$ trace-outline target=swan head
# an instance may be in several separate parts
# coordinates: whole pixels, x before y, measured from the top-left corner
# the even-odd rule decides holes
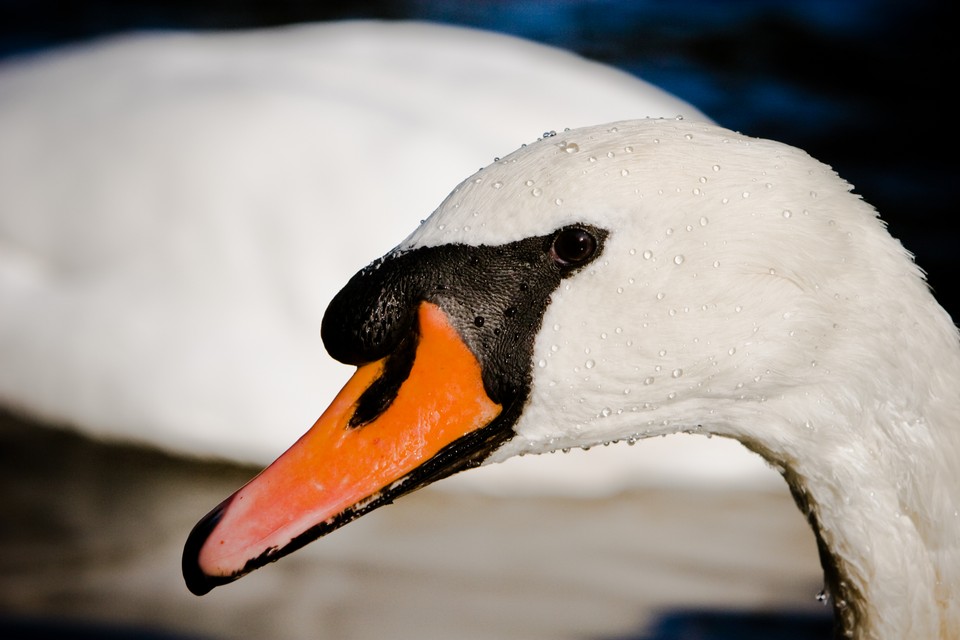
[[[782,469],[801,503],[815,511],[805,483],[877,466],[870,457],[895,430],[916,446],[930,443],[917,402],[933,392],[916,388],[914,366],[891,345],[955,352],[956,330],[933,300],[909,255],[887,233],[876,212],[831,170],[798,149],[692,121],[647,119],[552,133],[500,159],[461,183],[429,218],[394,250],[356,275],[330,304],[321,331],[329,353],[359,370],[313,429],[272,466],[197,524],[184,553],[184,573],[197,594],[234,579],[413,489],[469,467],[518,455],[684,431],[734,437]],[[897,410],[883,429],[859,432],[865,411],[887,406]]]

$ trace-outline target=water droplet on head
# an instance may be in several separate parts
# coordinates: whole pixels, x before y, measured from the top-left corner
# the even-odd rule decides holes
[[[578,144],[570,142],[564,142],[559,145],[561,149],[565,152],[569,154],[575,153],[579,151],[579,147]]]
[[[653,257],[652,251],[648,250],[645,250],[642,255],[645,260],[649,260]]]
[[[709,222],[708,218],[704,216],[699,219],[699,222],[700,226],[707,226]]]
[[[685,259],[683,255],[678,255],[674,257],[674,263],[678,265],[683,264],[684,260]]]
[[[491,186],[495,189],[499,189],[502,188],[503,184],[502,182],[498,181],[497,181],[491,184]]]
[[[536,197],[538,197],[542,194],[542,190],[538,187],[536,187],[531,190],[531,194]]]
[[[590,369],[594,368],[596,363],[593,359],[588,359],[585,363],[585,368]]]
[[[671,376],[674,378],[678,378],[682,376],[683,374],[683,370],[679,368],[672,370]]]
[[[485,323],[485,318],[481,316],[477,316],[474,318],[474,322],[475,326],[479,327],[483,327]]]
[[[625,169],[623,169],[620,171],[620,175],[623,177],[625,177],[629,175],[629,170]]]
[[[654,377],[650,376],[651,377],[646,377],[643,382],[644,385],[650,385],[654,383],[655,379]]]
[[[782,213],[783,217],[785,218],[789,218],[792,216],[792,212],[789,210],[784,210]]]

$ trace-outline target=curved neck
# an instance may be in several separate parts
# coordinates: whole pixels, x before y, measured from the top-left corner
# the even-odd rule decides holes
[[[952,638],[960,627],[960,517],[956,501],[957,479],[956,464],[945,458],[943,444],[933,436],[939,431],[923,420],[905,421],[902,414],[886,407],[859,415],[859,432],[880,433],[882,440],[834,441],[816,440],[820,455],[794,457],[756,447],[759,453],[781,467],[799,508],[807,517],[816,535],[826,582],[838,625],[837,637],[876,640],[891,638]],[[870,421],[876,428],[862,429]]]

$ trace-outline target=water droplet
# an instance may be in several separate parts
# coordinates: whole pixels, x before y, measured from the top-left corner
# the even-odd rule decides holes
[[[541,358],[538,362],[538,367],[543,368],[544,368],[548,365],[547,364],[546,360],[542,359]]]
[[[745,199],[747,198],[751,195],[750,194],[748,191],[744,191],[741,195],[743,196],[741,197]]]
[[[708,218],[704,216],[699,219],[699,222],[700,226],[707,226],[709,222]]]
[[[535,187],[535,188],[531,190],[531,194],[536,197],[538,197],[542,194],[542,190],[538,187]]]
[[[715,165],[712,166],[712,170],[715,172],[717,172],[720,170],[720,166],[715,164]]]
[[[650,385],[654,383],[655,382],[655,378],[651,376],[650,377],[646,377],[643,382],[644,385]]]
[[[495,189],[499,189],[502,188],[503,184],[503,183],[499,181],[495,181],[491,186]]]
[[[533,186],[534,182],[533,180],[529,180],[529,179],[525,181],[525,185],[529,187],[532,186]]]
[[[662,292],[658,292],[656,295],[657,300],[663,300],[665,296],[666,295]]]
[[[564,151],[569,154],[575,153],[579,151],[579,147],[577,143],[565,142],[560,145],[560,148]]]
[[[474,322],[475,326],[479,327],[483,327],[485,322],[485,318],[481,316],[477,316],[474,318]]]
[[[683,374],[683,370],[679,368],[672,370],[671,376],[674,378],[678,378],[682,376]]]
[[[661,349],[658,353],[660,357],[662,357],[666,356],[667,351],[665,349]]]
[[[682,264],[684,261],[684,256],[682,255],[678,255],[674,257],[674,263],[678,265]]]
[[[789,210],[784,210],[782,213],[783,217],[785,218],[789,218],[792,216],[792,212]]]
[[[720,262],[721,261],[718,260],[714,261],[713,266],[714,267],[716,268],[720,266]]]
[[[642,255],[645,260],[649,260],[653,257],[652,251],[648,250],[645,250]]]
[[[627,153],[632,153],[633,151],[633,147],[631,146],[626,146],[623,150]]]
[[[545,131],[542,135],[543,138],[548,138],[556,136],[556,131],[550,130],[552,131]]]
[[[556,206],[561,206],[563,202],[564,201],[560,198],[556,198],[555,201],[554,200]]]
[[[600,414],[602,417],[606,417],[610,416],[612,412],[610,408],[609,407],[605,407],[601,410]]]
[[[731,347],[728,351],[727,353],[731,356],[735,354],[736,353],[736,349],[735,347]]]
[[[740,312],[742,311],[742,306],[740,305],[736,305],[735,308],[735,312],[739,313]]]
[[[588,359],[585,363],[585,368],[590,369],[594,368],[596,363],[593,359]]]
[[[629,170],[625,169],[623,169],[620,171],[620,175],[623,177],[625,177],[629,175]]]
[[[559,324],[554,324],[552,328],[553,328],[554,331],[559,331],[561,327],[561,325]]]

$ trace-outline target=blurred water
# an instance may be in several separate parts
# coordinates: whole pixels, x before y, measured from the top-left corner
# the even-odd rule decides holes
[[[493,497],[425,489],[361,519],[293,555],[199,599],[186,592],[178,569],[183,540],[199,517],[254,473],[256,469],[191,462],[144,450],[96,443],[67,432],[39,429],[5,414],[0,419],[0,638],[199,638],[296,640],[310,638],[360,640],[388,638],[538,640],[566,638],[624,639],[796,637],[826,639],[830,611],[814,598],[822,583],[813,536],[787,494],[767,491],[648,489],[597,499]],[[811,630],[812,634],[780,636],[783,631]]]

